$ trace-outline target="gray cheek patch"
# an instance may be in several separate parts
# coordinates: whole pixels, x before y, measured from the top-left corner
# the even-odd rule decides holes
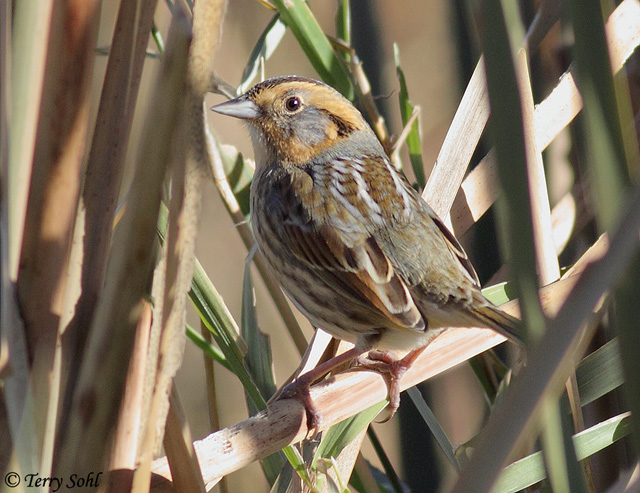
[[[306,107],[304,110],[297,114],[295,119],[291,123],[291,129],[299,141],[310,147],[314,147],[320,145],[326,138],[326,130],[331,123],[329,118],[323,113],[312,107]]]

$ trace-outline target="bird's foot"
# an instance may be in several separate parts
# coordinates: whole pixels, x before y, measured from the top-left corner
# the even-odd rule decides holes
[[[294,380],[283,388],[277,399],[297,398],[303,405],[306,413],[307,428],[312,437],[316,436],[322,428],[323,422],[322,414],[312,399],[309,387],[323,379],[330,373],[345,364],[351,362],[362,354],[361,350],[354,348],[330,359],[322,363],[305,373],[299,376]]]
[[[318,434],[321,428],[323,419],[321,413],[313,401],[310,391],[310,387],[316,381],[313,379],[305,378],[308,373],[296,379],[284,387],[278,399],[283,399],[296,398],[302,403],[305,409],[307,430],[312,438]]]
[[[393,416],[397,410],[400,404],[400,394],[401,390],[400,383],[402,378],[406,372],[412,365],[415,360],[425,348],[421,348],[412,351],[400,359],[395,358],[388,352],[373,350],[368,353],[357,358],[359,368],[375,371],[381,374],[386,381],[388,389],[388,414],[380,423],[388,422]]]

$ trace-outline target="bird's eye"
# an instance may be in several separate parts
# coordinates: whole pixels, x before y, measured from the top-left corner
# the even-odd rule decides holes
[[[297,97],[289,97],[285,102],[285,108],[290,112],[294,112],[298,110],[301,106],[301,102],[299,98]]]

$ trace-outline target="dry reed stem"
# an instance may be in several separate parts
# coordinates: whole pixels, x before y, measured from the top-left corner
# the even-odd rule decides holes
[[[12,44],[11,97],[10,105],[11,111],[11,145],[9,149],[8,202],[10,206],[9,221],[9,273],[12,280],[17,278],[18,267],[32,168],[37,126],[43,95],[43,83],[53,7],[53,0],[42,0],[37,3],[25,2],[13,3],[13,19],[9,14],[5,18],[7,22],[12,22]]]
[[[167,46],[154,96],[149,108],[140,148],[138,166],[131,186],[127,208],[114,236],[111,258],[108,266],[104,290],[97,306],[86,355],[82,367],[67,428],[62,431],[66,435],[60,451],[59,476],[69,477],[71,473],[80,474],[97,470],[104,466],[122,397],[126,374],[122,369],[128,367],[133,344],[133,338],[153,267],[155,256],[152,248],[155,239],[163,182],[169,162],[171,141],[180,123],[178,117],[184,90],[187,54],[190,38],[190,28],[183,16],[176,14],[171,25]]]
[[[64,312],[72,314],[73,318],[65,330],[62,346],[66,361],[79,362],[100,292],[104,283],[104,278],[113,229],[113,220],[119,195],[132,123],[147,47],[157,0],[138,0],[121,3],[119,9],[104,80],[93,137],[90,149],[82,194],[83,199],[75,228],[75,240],[70,260],[82,270],[81,286],[73,286],[78,292],[74,294],[67,293],[67,308]],[[70,398],[77,379],[79,363],[69,367],[70,374],[64,410],[65,415],[71,405]]]
[[[358,100],[362,106],[368,118],[372,123],[372,127],[383,146],[388,153],[390,152],[391,143],[385,119],[380,114],[373,95],[370,82],[363,68],[362,61],[358,59],[357,55],[354,50],[351,50],[348,66],[353,78],[355,92]]]
[[[193,257],[197,227],[199,203],[199,183],[193,183],[189,186],[188,170],[191,164],[187,156],[188,137],[187,130],[194,115],[189,109],[193,109],[185,97],[182,102],[180,121],[185,124],[173,138],[171,165],[171,196],[169,204],[167,233],[164,245],[166,252],[163,275],[159,279],[164,283],[161,317],[158,327],[160,331],[158,352],[153,363],[156,367],[152,378],[147,379],[147,386],[153,390],[144,435],[141,461],[159,450],[169,406],[169,396],[173,378],[182,361],[185,341],[184,324],[187,293],[190,287],[193,269]]]
[[[127,380],[116,433],[110,464],[110,469],[133,469],[136,464],[136,452],[139,445],[143,395],[146,368],[153,309],[150,302],[144,301],[136,332],[130,367],[127,373]]]
[[[16,186],[16,182],[10,184],[10,156],[15,154],[19,140],[15,132],[19,129],[14,115],[11,126],[13,141],[9,137],[9,107],[19,96],[16,90],[9,92],[10,68],[13,41],[18,47],[20,36],[17,18],[13,19],[11,4],[3,1],[0,5],[0,150],[0,264],[0,377],[3,381],[3,394],[2,398],[5,410],[2,414],[0,426],[1,442],[14,445],[0,452],[0,470],[7,470],[10,459],[26,467],[37,467],[37,453],[33,438],[35,433],[33,420],[32,397],[32,390],[29,383],[29,363],[24,328],[20,314],[13,282],[15,271],[11,265],[11,258],[10,197],[11,185]],[[23,167],[30,173],[31,165],[24,164],[18,172],[24,172]],[[23,108],[22,118],[29,114],[30,108]],[[23,65],[13,68],[13,76],[21,69]],[[24,209],[19,215],[14,212],[14,217],[23,218]],[[24,206],[27,200],[18,201]],[[30,32],[27,36],[39,36]],[[18,204],[12,203],[12,211]],[[36,81],[37,89],[42,89]],[[32,126],[35,133],[35,120]],[[9,147],[11,141],[12,143],[11,153]],[[23,36],[28,34],[23,31]]]
[[[213,76],[213,61],[220,37],[220,28],[226,7],[225,0],[201,0],[195,5],[193,15],[193,36],[187,63],[186,93],[182,109],[185,126],[173,147],[173,162],[172,193],[169,206],[168,229],[165,244],[167,250],[166,271],[163,281],[165,285],[163,300],[160,344],[154,381],[148,383],[154,387],[140,460],[140,467],[136,473],[134,481],[134,490],[141,491],[148,487],[150,476],[149,465],[165,433],[165,424],[175,427],[178,423],[177,419],[166,420],[170,405],[169,396],[173,383],[173,379],[182,361],[185,340],[184,327],[187,294],[191,286],[195,256],[195,245],[200,207],[201,185],[211,166],[210,148],[205,129],[204,97]],[[180,471],[183,484],[196,485],[202,480],[198,477],[187,477],[196,473],[196,464]],[[168,442],[177,447],[176,456],[184,457],[178,450],[190,447],[191,443],[178,447],[180,430],[171,429],[166,432],[174,439]],[[174,410],[174,415],[179,414],[179,410]]]
[[[562,197],[556,204],[552,210],[551,217],[554,240],[556,247],[556,254],[560,254],[564,249],[568,243],[574,230],[580,231],[583,225],[578,223],[578,216],[579,198],[575,196],[571,191]],[[584,209],[580,211],[583,218],[590,215]],[[580,187],[574,187],[575,192],[579,192]]]
[[[9,297],[11,281],[9,263],[9,250],[7,245],[9,240],[8,187],[9,139],[9,106],[10,94],[8,88],[9,79],[12,41],[11,12],[10,5],[5,2],[0,5],[0,283],[0,317],[3,317],[3,309],[9,309]],[[9,320],[0,318],[0,379],[6,370],[9,359],[9,355],[4,325]],[[4,464],[0,456],[0,469]],[[8,430],[8,425],[3,431]]]
[[[535,242],[537,270],[540,284],[545,285],[555,281],[560,278],[560,268],[556,251],[548,192],[542,155],[542,149],[538,146],[535,138],[533,94],[529,74],[526,54],[525,50],[520,50],[515,61],[518,80],[522,101],[526,148],[528,156],[527,161],[534,237]],[[565,384],[574,425],[574,432],[581,432],[584,428],[584,420],[575,371],[572,372]],[[593,486],[593,476],[588,457],[582,464],[589,484]],[[552,403],[547,406],[546,412],[554,414],[557,419],[560,409],[557,403]],[[548,430],[552,433],[546,426],[543,435],[543,444]]]
[[[93,56],[99,17],[99,1],[88,2],[78,1],[54,9],[43,92],[44,96],[40,114],[26,216],[18,280],[18,291],[26,327],[31,358],[38,349],[50,354],[56,337],[57,322],[61,314],[65,292],[66,266],[78,201],[89,106],[89,88],[93,65]],[[68,18],[76,19],[74,23],[67,25]]]
[[[166,433],[164,435],[164,444],[168,459],[171,468],[173,481],[177,491],[205,493],[205,487],[193,445],[191,431],[179,398],[175,385],[171,391],[169,411],[167,417]]]
[[[27,347],[32,367],[30,376],[33,390],[36,432],[41,475],[49,476],[52,467],[61,377],[61,358],[59,342],[59,325],[64,306],[66,291],[69,254],[80,189],[90,104],[90,83],[93,70],[93,51],[96,42],[101,2],[76,0],[63,4],[54,3],[44,77],[43,96],[39,114],[17,284],[17,291],[25,327]]]
[[[517,54],[515,64],[521,100],[525,141],[525,148],[527,156],[527,169],[531,204],[531,208],[536,254],[536,261],[540,285],[546,285],[560,278],[560,270],[552,230],[551,211],[541,149],[536,140],[534,122],[534,103],[526,52],[522,48]]]
[[[445,217],[449,211],[463,178],[489,117],[489,108],[484,61],[481,57],[476,67],[451,124],[422,195],[439,217]]]
[[[174,452],[167,449],[167,453],[184,459],[173,461],[181,468],[178,472],[183,487],[204,489],[195,463],[185,467],[190,457],[182,452],[192,443],[180,443],[180,437],[187,438],[174,426],[180,426],[176,416],[180,414],[178,409],[171,410],[168,394],[173,384],[173,380],[182,360],[185,339],[183,330],[187,295],[190,288],[195,256],[195,244],[200,206],[200,187],[210,168],[211,158],[205,127],[204,98],[213,76],[213,61],[220,35],[220,27],[227,2],[214,0],[197,2],[193,15],[193,39],[189,53],[186,90],[187,94],[184,104],[185,120],[189,124],[174,150],[184,149],[176,154],[172,184],[172,195],[169,207],[169,219],[166,246],[167,250],[166,275],[162,277],[165,283],[160,342],[155,379],[149,382],[153,385],[153,394],[150,406],[150,418],[147,423],[140,468],[135,474],[134,489],[144,490],[149,482],[149,467],[153,452],[158,449],[160,440],[165,436],[165,447],[169,444],[177,448]],[[166,420],[167,411],[173,419]],[[175,397],[170,403],[177,403]],[[165,422],[168,427],[165,434]]]

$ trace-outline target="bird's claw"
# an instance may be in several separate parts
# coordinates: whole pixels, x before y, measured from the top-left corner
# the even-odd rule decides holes
[[[399,407],[400,401],[400,382],[404,374],[412,364],[413,360],[408,360],[404,358],[400,359],[393,358],[390,353],[382,351],[370,351],[369,353],[358,358],[357,362],[360,368],[378,372],[385,379],[388,389],[388,415],[379,423],[384,423],[388,421],[392,418]]]
[[[299,378],[285,386],[277,400],[294,398],[299,400],[305,408],[307,429],[312,439],[319,433],[323,423],[322,415],[314,403],[310,393],[310,384],[303,379]]]

